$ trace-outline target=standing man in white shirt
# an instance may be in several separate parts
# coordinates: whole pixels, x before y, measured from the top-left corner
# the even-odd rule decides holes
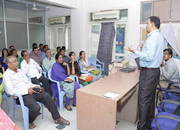
[[[21,68],[24,73],[30,78],[31,78],[32,83],[40,85],[44,88],[46,92],[50,94],[52,96],[51,88],[50,85],[50,81],[42,75],[42,69],[39,64],[37,64],[34,60],[30,58],[29,53],[25,50],[24,49],[21,53],[21,55],[23,59],[22,63],[21,64]]]
[[[159,31],[160,25],[160,20],[157,16],[152,16],[148,18],[146,29],[148,33],[147,36],[145,43],[142,48],[141,51],[136,51],[130,48],[126,49],[129,51],[135,54],[139,57],[139,63],[141,68],[140,71],[139,83],[138,102],[138,106],[139,120],[137,128],[137,130],[150,130],[151,128],[151,123],[155,115],[155,98],[156,88],[159,82],[160,76],[160,66],[163,60],[163,50],[165,46],[165,42],[163,37]]]
[[[24,101],[24,105],[29,109],[29,125],[30,129],[32,129],[36,127],[34,123],[33,123],[36,118],[40,113],[40,107],[38,103],[36,102],[38,101],[44,104],[47,108],[51,114],[53,119],[56,124],[70,125],[70,122],[61,117],[55,104],[51,97],[50,97],[48,93],[44,92],[43,88],[40,87],[40,86],[33,84],[29,81],[27,77],[23,72],[22,70],[18,69],[18,65],[17,58],[13,56],[9,56],[7,59],[8,67],[4,74],[3,81],[5,88],[5,90],[8,94],[13,95],[22,95],[23,101]]]

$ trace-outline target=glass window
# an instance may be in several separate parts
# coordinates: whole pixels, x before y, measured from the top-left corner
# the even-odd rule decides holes
[[[120,10],[120,18],[127,18],[128,16],[128,9],[122,9],[124,10]]]
[[[36,10],[38,11],[33,10],[33,6],[31,5],[29,5],[28,9],[29,23],[42,24],[44,24],[45,12],[46,11],[40,10]],[[43,7],[36,6],[37,9],[43,9]]]
[[[2,0],[0,0],[0,20],[4,19],[3,18],[3,5]]]
[[[27,24],[21,23],[7,22],[6,27],[7,25],[7,44],[8,46],[13,45],[18,49],[26,49],[28,48],[27,37]]]
[[[45,11],[41,10],[40,11],[38,10],[34,11],[36,10],[33,10],[33,6],[31,5],[29,5],[28,8],[28,12],[29,28],[29,33],[30,47],[32,47],[32,45],[34,42],[39,44],[40,43],[45,43],[45,26],[44,22],[45,16]],[[37,4],[36,7],[37,9],[41,9],[44,7],[39,7]]]
[[[29,24],[29,35],[30,43],[30,47],[32,47],[32,44],[35,42],[39,44],[40,43],[45,43],[45,26],[43,25],[33,24]]]
[[[26,5],[22,3],[13,2],[11,1],[5,0],[5,4],[6,18],[7,21],[16,22],[27,23],[27,12]]]
[[[150,17],[152,14],[152,2],[143,2],[141,5],[141,22],[143,23],[147,21],[148,17]]]
[[[0,48],[4,48],[5,46],[5,41],[4,28],[4,22],[2,21],[0,21]]]

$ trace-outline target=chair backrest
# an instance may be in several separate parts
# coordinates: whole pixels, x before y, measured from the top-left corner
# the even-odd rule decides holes
[[[89,64],[93,66],[96,66],[96,58],[90,57],[88,59]]]
[[[48,72],[48,79],[52,82],[56,83],[58,87],[59,85],[60,87],[60,82],[57,81],[52,79],[51,77],[51,73],[52,69],[51,68]]]
[[[102,62],[98,59],[93,57],[89,57],[88,60],[89,64],[92,66],[96,67],[97,68],[98,66],[98,69],[101,69],[99,70],[104,71],[104,63]]]
[[[173,59],[175,62],[177,66],[179,74],[179,84],[180,82],[180,57],[173,57]]]
[[[48,78],[49,80],[54,82],[55,80],[54,81],[51,77],[51,68],[48,72]]]

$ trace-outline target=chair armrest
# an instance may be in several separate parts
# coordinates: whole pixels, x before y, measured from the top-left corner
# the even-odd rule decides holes
[[[101,65],[101,71],[104,71],[104,63],[102,62],[98,59],[96,59],[97,63],[97,64]]]
[[[51,76],[51,69],[50,69],[47,74],[49,80],[52,82],[57,84],[58,89],[59,93],[61,88],[62,90],[60,82],[52,79]]]
[[[57,81],[50,79],[50,81],[56,84],[57,84],[57,88],[59,92],[62,90],[61,85],[61,83]]]
[[[101,70],[102,71],[101,65],[97,64],[96,67],[96,68]]]
[[[23,95],[21,95],[16,94],[11,96],[19,97],[18,98],[21,106],[25,107],[24,102],[22,96]]]

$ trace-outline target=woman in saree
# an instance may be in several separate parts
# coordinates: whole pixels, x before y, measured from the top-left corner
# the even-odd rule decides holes
[[[76,90],[80,88],[80,85],[76,82],[73,81],[72,78],[69,77],[69,69],[68,64],[63,61],[63,57],[62,55],[58,53],[55,57],[56,63],[54,63],[51,71],[51,78],[54,80],[61,82],[61,86],[62,88],[65,92],[65,98],[66,96],[65,103],[65,107],[68,111],[72,111],[72,109],[70,105],[70,101],[73,97],[73,106],[76,106]]]

